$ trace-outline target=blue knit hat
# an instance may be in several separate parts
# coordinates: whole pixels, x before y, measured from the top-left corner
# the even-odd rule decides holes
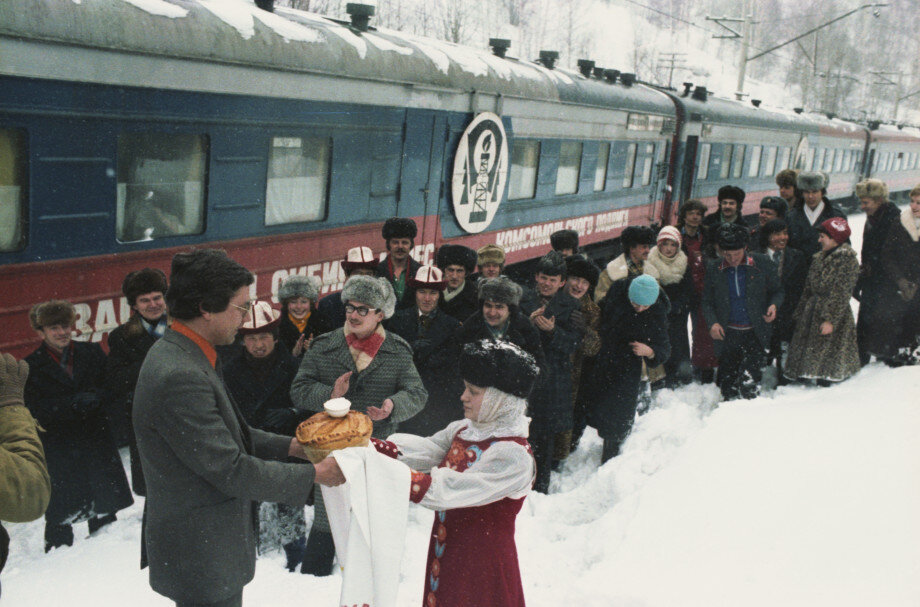
[[[644,306],[651,306],[657,301],[659,294],[659,285],[655,278],[651,276],[642,274],[631,281],[628,291],[628,295],[631,302],[637,305]]]

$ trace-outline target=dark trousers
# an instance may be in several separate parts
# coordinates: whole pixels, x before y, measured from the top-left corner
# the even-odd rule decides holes
[[[540,429],[536,428],[531,430],[531,434],[528,440],[531,446],[535,460],[537,469],[536,478],[534,485],[534,490],[543,493],[548,493],[552,468],[555,437],[555,432]]]
[[[764,350],[753,330],[741,330],[726,328],[719,361],[718,376],[717,382],[724,400],[731,400],[739,398],[755,398],[759,393],[762,376],[761,369],[764,363]]]
[[[209,602],[207,603],[199,602],[176,601],[176,607],[242,607],[242,589],[240,592],[233,596],[223,600],[215,602]]]

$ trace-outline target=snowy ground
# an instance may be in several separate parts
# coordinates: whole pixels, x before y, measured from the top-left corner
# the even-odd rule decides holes
[[[553,481],[551,495],[531,494],[518,518],[517,541],[528,604],[532,607],[567,605],[607,607],[913,606],[920,604],[920,424],[920,367],[889,369],[874,363],[847,382],[831,388],[786,386],[755,400],[720,405],[716,387],[696,385],[658,393],[652,409],[639,419],[622,455],[599,468],[600,442],[591,430]],[[172,604],[149,589],[146,572],[138,570],[141,506],[140,501],[95,536],[87,539],[85,524],[78,525],[74,547],[42,553],[42,522],[7,526],[12,537],[10,559],[2,575],[3,605],[42,607],[105,605],[162,606]],[[341,577],[318,578],[285,572],[282,554],[263,555],[244,595],[247,606],[290,604],[336,605]],[[399,606],[420,605],[431,513],[413,506],[403,559]],[[863,216],[852,219],[853,231],[861,235]]]

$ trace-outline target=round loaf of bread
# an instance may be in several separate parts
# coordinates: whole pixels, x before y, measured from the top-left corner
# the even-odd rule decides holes
[[[333,417],[325,412],[317,413],[301,423],[296,430],[296,438],[303,447],[306,455],[311,462],[316,463],[322,460],[332,451],[349,447],[368,445],[373,428],[372,422],[366,414],[350,410],[345,417]]]

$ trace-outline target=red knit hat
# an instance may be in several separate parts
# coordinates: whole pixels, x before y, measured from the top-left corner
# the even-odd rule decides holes
[[[818,228],[819,231],[825,233],[839,245],[847,241],[851,234],[851,230],[845,218],[839,217],[833,217],[822,222]]]

